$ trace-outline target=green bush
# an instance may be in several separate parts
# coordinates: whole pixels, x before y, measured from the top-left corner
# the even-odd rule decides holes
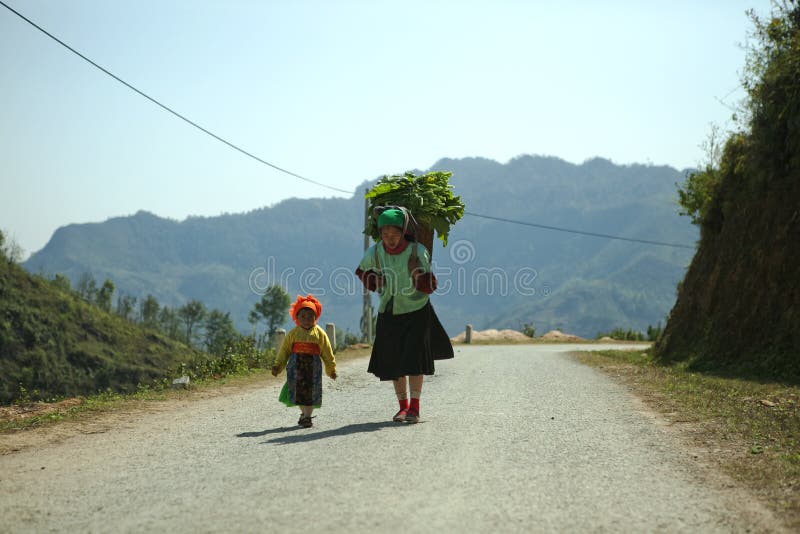
[[[679,204],[683,208],[679,213],[690,217],[694,225],[702,225],[707,218],[710,206],[720,182],[720,171],[708,165],[703,171],[688,173],[683,184],[678,185]]]
[[[599,339],[603,337],[609,337],[616,340],[627,341],[644,341],[646,336],[642,333],[631,329],[615,328],[609,332],[603,333],[602,332],[597,334],[596,338]]]
[[[345,347],[357,344],[360,342],[360,338],[355,334],[351,333],[349,331],[345,333],[344,338],[344,343]]]
[[[524,323],[522,326],[522,333],[527,336],[531,338],[535,337],[535,330],[534,326],[530,323]]]
[[[235,339],[227,345],[222,355],[217,357],[207,357],[196,359],[191,362],[182,362],[175,369],[176,376],[188,376],[194,380],[216,378],[245,373],[255,369],[270,369],[275,362],[276,354],[273,349],[258,350],[255,336],[248,336]]]

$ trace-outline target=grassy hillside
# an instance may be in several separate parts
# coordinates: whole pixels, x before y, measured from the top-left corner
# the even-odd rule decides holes
[[[134,391],[138,384],[147,384],[169,375],[182,362],[199,362],[207,356],[156,332],[145,329],[82,301],[72,294],[58,289],[45,279],[30,274],[0,255],[0,403],[6,404],[17,398],[45,399],[86,394],[109,388],[115,391]],[[22,383],[27,391],[19,390]]]
[[[800,90],[800,5],[776,4],[776,11],[769,21],[756,21],[756,34],[761,44],[750,53],[748,78],[744,84],[751,98],[745,110],[749,117],[747,129],[729,136],[721,160],[687,181],[682,204],[701,227],[700,245],[683,282],[676,303],[657,348],[658,356],[665,360],[689,360],[694,367],[734,373],[754,373],[761,376],[794,381],[800,380],[800,255]]]

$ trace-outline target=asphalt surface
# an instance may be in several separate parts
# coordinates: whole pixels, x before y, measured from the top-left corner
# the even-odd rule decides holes
[[[0,456],[0,532],[302,532],[747,532],[763,530],[727,493],[707,485],[690,453],[643,411],[622,386],[565,355],[576,345],[513,345],[509,346],[457,346],[456,359],[437,363],[437,375],[426,379],[421,405],[422,421],[416,425],[391,422],[397,404],[391,386],[368,375],[365,359],[342,363],[336,383],[324,377],[323,407],[315,412],[313,429],[296,427],[299,411],[278,403],[278,382],[225,396],[186,403],[167,412],[133,417],[129,422],[99,434],[77,436],[60,443]]]

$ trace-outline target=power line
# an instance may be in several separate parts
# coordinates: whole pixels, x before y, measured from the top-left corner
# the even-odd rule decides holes
[[[624,237],[565,228],[540,224],[521,221],[504,218],[485,215],[468,212],[464,212],[464,214],[476,217],[509,223],[550,230],[589,236],[640,243],[678,248],[694,249],[695,247],[687,245],[681,244],[664,242]]]
[[[316,181],[273,164],[247,151],[219,136],[179,113],[125,81],[108,70],[82,54],[32,21],[0,0],[1,5],[38,30],[96,68],[137,93],[180,119],[233,149],[257,161],[274,169],[302,180],[332,190],[350,194],[353,190],[345,190]]]
[[[180,119],[233,149],[257,161],[274,169],[307,182],[332,190],[353,195],[354,191],[341,189],[303,176],[273,164],[230,142],[205,128],[150,96],[82,54],[52,34],[11,7],[2,0],[0,0],[1,5],[38,30],[88,63],[133,91]],[[693,246],[609,235],[521,221],[504,218],[465,212],[466,215],[537,228],[589,236],[669,247],[693,249]]]

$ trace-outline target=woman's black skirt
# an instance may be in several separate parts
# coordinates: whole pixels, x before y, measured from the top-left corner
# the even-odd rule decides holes
[[[367,370],[382,380],[392,380],[409,375],[434,375],[434,360],[454,358],[453,349],[449,338],[434,311],[429,301],[424,307],[419,310],[404,314],[379,313],[377,319],[376,336]]]

